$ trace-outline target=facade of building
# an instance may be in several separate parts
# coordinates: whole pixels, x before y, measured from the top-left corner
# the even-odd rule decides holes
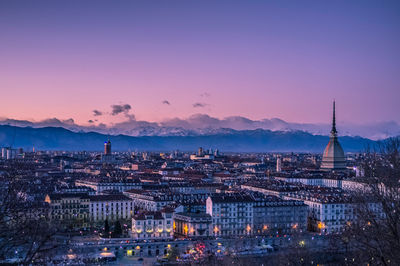
[[[308,230],[318,232],[324,234],[339,233],[349,224],[357,220],[356,212],[361,203],[354,202],[351,195],[339,189],[320,188],[308,191],[300,191],[291,193],[283,198],[289,199],[300,200],[309,206],[308,211]],[[371,202],[367,204],[369,209],[379,217],[383,216],[380,206],[378,203]]]
[[[307,230],[307,222],[308,206],[301,201],[289,200],[284,200],[271,196],[266,198],[256,200],[253,204],[253,234],[262,235],[289,234],[293,232],[303,232]]]
[[[133,216],[132,221],[132,231],[131,229],[132,238],[140,240],[155,239],[173,239],[173,210],[164,210],[162,211],[157,211],[153,212],[149,211],[138,214]]]
[[[174,203],[173,197],[169,197],[162,193],[158,193],[154,192],[146,193],[146,191],[134,189],[135,190],[129,190],[123,193],[125,195],[132,199],[134,203],[134,206],[139,209],[149,211],[159,211],[165,207],[169,205]]]
[[[115,190],[121,192],[123,192],[132,189],[141,189],[141,184],[138,180],[132,179],[133,180],[127,179],[122,181],[118,180],[113,181],[111,180],[105,180],[98,178],[100,179],[86,180],[83,179],[75,181],[75,185],[78,186],[84,186],[89,187],[95,190],[97,194],[98,194],[106,190]]]
[[[214,196],[208,198],[206,208],[212,219],[212,236],[233,236],[256,235],[264,235],[287,234],[293,232],[301,232],[307,230],[307,222],[308,206],[301,201],[291,200],[285,200],[275,196],[266,196],[261,193],[252,193],[251,195],[229,194]]]
[[[234,236],[251,235],[253,230],[252,226],[253,224],[253,201],[251,197],[246,195],[216,195],[208,198],[206,202],[206,211],[212,218],[212,236]]]
[[[90,201],[89,196],[85,193],[61,193],[59,194],[54,194],[46,195],[45,200],[50,206],[50,216],[52,221],[58,222],[65,228],[85,228],[89,227],[89,209]]]
[[[174,232],[175,236],[180,237],[200,238],[204,237],[208,237],[212,235],[212,219],[210,215],[206,213],[194,213],[187,212],[183,213],[178,213],[174,215]]]
[[[276,180],[279,180],[290,183],[300,183],[305,185],[318,186],[331,187],[338,188],[342,188],[342,184],[343,180],[341,179],[325,178],[321,177],[317,178],[311,177],[275,177]]]
[[[99,195],[89,196],[90,203],[89,208],[89,217],[92,222],[102,222],[106,220],[110,221],[125,220],[131,220],[132,216],[134,210],[133,201],[129,198],[123,195],[118,194],[116,195]]]

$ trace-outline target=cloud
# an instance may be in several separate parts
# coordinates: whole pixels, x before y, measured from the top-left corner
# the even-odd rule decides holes
[[[127,114],[131,109],[131,106],[128,104],[118,104],[120,105],[116,104],[118,105],[113,105],[111,106],[112,110],[111,115],[115,116],[116,115],[121,114],[119,113],[123,113]]]
[[[205,93],[200,94],[200,97],[204,97],[207,98],[211,96],[211,94],[207,92],[203,92]]]
[[[104,114],[100,111],[98,110],[94,110],[92,111],[94,116],[100,116]]]
[[[130,114],[126,113],[125,116],[126,118],[127,116],[129,122],[130,121],[136,120],[136,118],[134,114]]]
[[[169,105],[170,105],[170,102],[168,100],[164,100],[163,102],[162,100],[162,104]]]
[[[192,106],[195,108],[202,108],[207,106],[209,104],[198,102],[194,103]]]
[[[94,121],[92,120],[88,120],[88,123],[94,123]]]

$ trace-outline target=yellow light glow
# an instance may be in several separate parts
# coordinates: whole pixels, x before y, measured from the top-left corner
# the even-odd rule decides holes
[[[174,220],[173,225],[174,232],[176,229],[176,225]]]
[[[133,255],[133,251],[131,250],[127,250],[127,256],[132,256]]]
[[[185,224],[183,230],[184,230],[184,234],[187,234],[188,232],[188,228],[187,224]]]
[[[158,230],[159,233],[162,233],[163,231],[162,227],[161,229],[160,227]]]
[[[268,228],[267,224],[266,226],[265,224],[263,227],[263,230],[267,230]]]
[[[298,225],[299,224],[295,224],[291,227],[294,229],[297,229]]]
[[[302,247],[306,246],[305,245],[305,241],[303,240],[299,242],[299,245]]]
[[[251,230],[251,226],[249,225],[247,225],[246,229],[249,233]]]
[[[138,233],[141,233],[143,231],[140,229],[136,229],[137,234]]]
[[[140,246],[137,246],[136,249],[139,250],[140,250]]]
[[[219,230],[217,226],[215,226],[213,230],[214,230],[214,231],[216,234]]]
[[[107,251],[107,247],[106,247],[102,249],[104,250],[102,251]]]
[[[102,255],[100,256],[107,257],[112,256],[113,253],[109,252],[103,252],[99,254]]]
[[[167,248],[170,249],[171,247],[170,243],[169,245],[168,243]]]
[[[318,229],[324,229],[326,227],[324,223],[323,222],[319,222],[318,225]]]

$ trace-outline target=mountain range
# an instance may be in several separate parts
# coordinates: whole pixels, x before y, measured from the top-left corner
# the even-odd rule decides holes
[[[164,120],[160,122],[153,122],[137,120],[133,114],[125,114],[125,120],[121,122],[117,122],[106,125],[100,122],[102,118],[95,116],[100,120],[89,120],[86,125],[77,124],[72,118],[63,120],[56,118],[52,118],[39,121],[20,120],[5,118],[0,118],[0,125],[8,125],[12,126],[40,128],[45,127],[61,127],[76,132],[96,132],[104,134],[116,135],[120,134],[139,137],[144,136],[196,136],[226,134],[232,134],[238,131],[255,130],[259,129],[275,131],[282,131],[286,132],[295,131],[304,131],[316,135],[328,135],[330,131],[330,124],[316,123],[298,123],[288,122],[278,118],[254,120],[240,116],[232,116],[221,119],[204,114],[195,114],[185,118],[172,118]],[[339,134],[343,136],[359,136],[373,140],[377,140],[400,135],[400,126],[396,121],[376,122],[365,124],[346,123],[338,121],[338,125]]]
[[[192,151],[197,149],[198,147],[218,149],[225,152],[322,152],[329,140],[329,136],[316,135],[303,131],[274,131],[262,129],[246,130],[222,129],[218,130],[213,133],[177,136],[130,136],[121,134],[117,135],[111,135],[94,132],[75,132],[71,130],[60,127],[43,127],[39,128],[27,127],[21,127],[6,125],[0,125],[0,146],[20,147],[31,150],[33,146],[37,150],[76,150],[99,151],[103,149],[103,144],[109,137],[112,143],[112,147],[114,151],[169,151],[173,150]],[[373,146],[376,141],[360,137],[344,136],[339,138],[341,144],[346,152],[352,152],[363,151],[369,146]]]

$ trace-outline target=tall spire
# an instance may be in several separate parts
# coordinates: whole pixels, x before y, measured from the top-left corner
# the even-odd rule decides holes
[[[333,117],[332,124],[331,135],[335,135],[335,137],[337,133],[336,126],[336,122],[335,107],[335,99],[333,102]]]

